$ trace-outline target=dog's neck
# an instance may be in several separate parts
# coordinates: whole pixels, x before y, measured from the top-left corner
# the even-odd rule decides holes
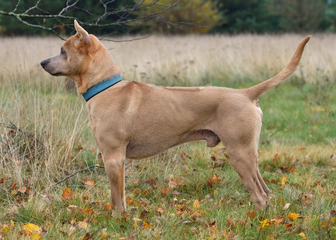
[[[103,54],[88,55],[92,59],[87,67],[87,71],[84,71],[85,73],[75,77],[74,81],[76,82],[77,86],[77,91],[80,95],[88,91],[87,90],[101,82],[112,77],[121,73],[120,69],[117,66],[107,48],[105,51],[101,51]]]

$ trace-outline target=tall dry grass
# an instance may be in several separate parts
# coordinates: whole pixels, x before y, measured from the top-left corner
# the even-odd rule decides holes
[[[174,84],[196,85],[202,83],[204,78],[210,76],[219,79],[216,81],[224,81],[230,79],[253,79],[257,81],[261,81],[271,76],[283,68],[290,58],[298,44],[304,36],[298,35],[269,35],[261,36],[257,35],[219,36],[202,36],[152,37],[138,41],[117,43],[111,42],[104,42],[116,61],[123,71],[124,78],[128,79],[169,85]],[[3,38],[0,42],[0,70],[2,82],[15,78],[19,75],[25,76],[26,82],[29,77],[46,80],[51,78],[38,66],[40,61],[58,53],[63,42],[55,38]],[[323,77],[331,80],[336,71],[336,61],[334,57],[336,53],[336,35],[315,35],[307,46],[304,58],[300,66],[300,70],[294,74],[309,82],[315,82]]]

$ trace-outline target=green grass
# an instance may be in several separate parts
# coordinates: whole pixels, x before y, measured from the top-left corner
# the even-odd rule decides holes
[[[43,143],[40,155],[32,152],[35,147],[30,138],[16,131],[12,138],[9,128],[1,128],[0,191],[0,235],[6,239],[22,238],[26,231],[22,230],[25,224],[33,223],[43,228],[42,235],[46,239],[100,239],[106,236],[111,239],[125,238],[150,239],[223,239],[233,237],[237,239],[301,239],[299,233],[304,233],[308,239],[332,239],[336,237],[335,221],[336,207],[336,142],[336,88],[334,83],[305,84],[294,78],[262,96],[259,103],[264,113],[263,125],[260,142],[260,171],[271,192],[271,203],[267,211],[257,211],[239,177],[230,164],[224,152],[218,151],[222,145],[213,149],[207,148],[203,142],[190,143],[171,149],[160,155],[140,161],[129,161],[127,165],[126,191],[129,205],[127,213],[117,217],[111,214],[108,182],[103,169],[97,168],[83,172],[56,186],[52,184],[78,169],[94,164],[103,165],[88,126],[88,117],[81,97],[65,92],[60,84],[55,83],[44,85],[37,82],[30,82],[19,86],[15,84],[0,87],[2,123],[11,121]],[[237,79],[239,81],[211,81],[216,86],[244,87],[254,85],[253,81]],[[62,192],[69,187],[74,195],[71,199],[63,199]],[[276,219],[269,226],[261,227],[261,221]],[[288,217],[289,212],[301,215],[294,221]],[[88,179],[94,179],[94,186],[84,186]],[[25,185],[28,189],[22,193],[17,189]],[[284,209],[285,203],[290,203],[289,209]],[[4,229],[5,224],[9,229],[8,233]],[[14,226],[10,226],[10,220],[14,221]],[[213,180],[216,175],[220,181]]]

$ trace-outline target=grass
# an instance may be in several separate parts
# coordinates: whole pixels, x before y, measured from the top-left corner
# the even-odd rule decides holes
[[[157,156],[139,161],[128,161],[126,175],[127,213],[119,217],[112,216],[108,182],[103,169],[96,168],[80,173],[58,185],[54,183],[75,171],[94,164],[103,165],[88,125],[88,116],[82,98],[64,90],[64,83],[44,73],[38,66],[38,61],[56,53],[61,42],[54,39],[2,39],[0,47],[6,50],[0,53],[0,120],[2,124],[0,128],[0,238],[11,239],[23,238],[34,230],[24,230],[30,222],[42,228],[37,231],[46,239],[119,239],[174,239],[303,239],[304,235],[309,239],[332,239],[336,237],[335,221],[336,189],[336,142],[336,92],[333,59],[331,57],[335,35],[317,37],[308,45],[301,68],[289,81],[262,96],[259,102],[264,114],[259,153],[259,165],[263,178],[271,190],[271,203],[267,212],[257,211],[237,174],[229,163],[222,145],[213,149],[207,148],[203,142],[194,142],[171,149]],[[250,86],[272,75],[286,63],[300,37],[288,35],[282,36],[182,37],[169,38],[157,37],[138,42],[115,44],[112,53],[125,71],[123,76],[166,85],[189,85],[208,84],[241,88]],[[135,48],[140,53],[131,55]],[[188,67],[179,73],[178,68]],[[23,53],[12,56],[10,52]],[[210,57],[214,52],[218,53],[214,58]],[[64,192],[69,187],[71,194]],[[274,56],[268,55],[271,49]]]

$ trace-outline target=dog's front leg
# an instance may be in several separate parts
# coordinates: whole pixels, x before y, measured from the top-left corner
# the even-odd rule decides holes
[[[125,168],[124,164],[125,162],[126,154],[124,149],[115,149],[109,154],[103,155],[105,170],[109,180],[110,184],[112,202],[115,213],[119,214],[123,212],[126,206],[125,203]]]

